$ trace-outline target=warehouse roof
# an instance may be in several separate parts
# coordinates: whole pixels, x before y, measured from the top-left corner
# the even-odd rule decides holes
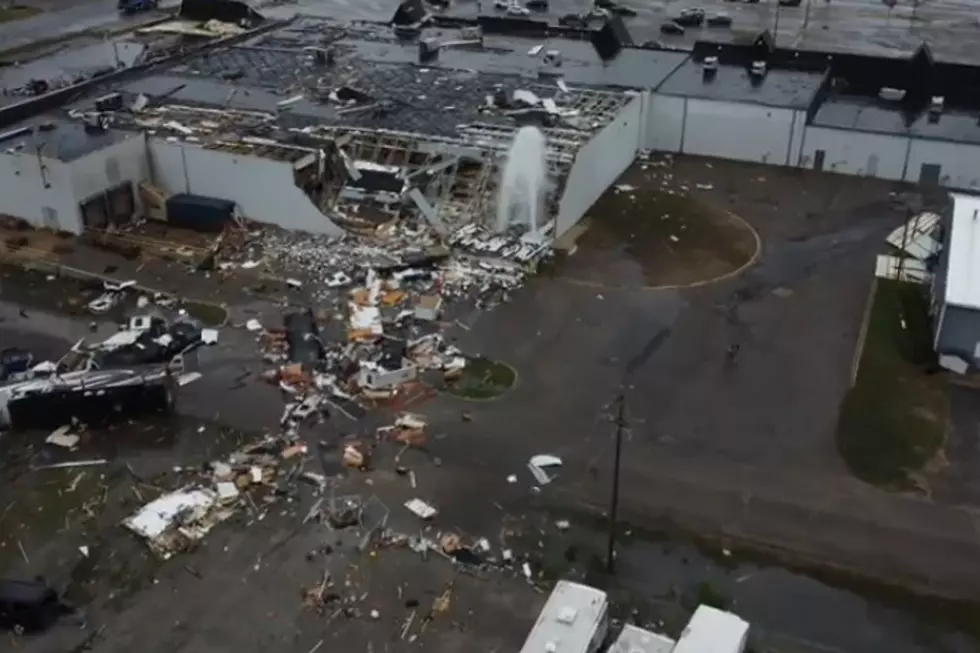
[[[952,216],[949,227],[950,231],[947,241],[948,250],[945,295],[945,303],[961,307],[980,310],[980,196],[952,193],[953,205]]]
[[[263,114],[264,128],[344,127],[418,133],[446,137],[457,137],[461,126],[479,124],[510,128],[522,122],[547,123],[544,111],[526,111],[526,106],[501,106],[495,97],[499,89],[509,99],[515,91],[528,91],[542,101],[551,101],[561,114],[558,126],[589,132],[606,124],[631,97],[619,91],[595,90],[585,82],[604,83],[625,79],[628,70],[637,86],[658,81],[683,60],[686,55],[639,50],[623,52],[615,64],[603,68],[591,45],[582,41],[561,41],[562,62],[557,66],[543,62],[544,52],[556,45],[507,37],[486,36],[482,45],[445,45],[435,60],[419,63],[419,42],[397,42],[388,26],[371,23],[337,24],[327,19],[305,17],[242,43],[203,52],[129,81],[117,90],[132,98],[141,94],[149,98],[148,111],[161,106],[178,105]],[[460,29],[425,30],[426,37],[445,43],[464,40]],[[529,44],[542,46],[529,55]],[[328,46],[332,54],[326,61],[323,54]]]
[[[763,78],[757,79],[750,75],[746,66],[721,63],[714,75],[706,76],[702,60],[690,58],[675,70],[657,89],[659,93],[702,99],[747,103],[784,108],[805,109],[810,106],[823,82],[825,72],[806,70],[790,70],[770,67]]]

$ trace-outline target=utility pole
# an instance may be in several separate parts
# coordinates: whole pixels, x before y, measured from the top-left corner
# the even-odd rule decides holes
[[[779,29],[780,7],[781,7],[779,0],[776,0],[775,18],[774,23],[773,40],[773,44],[776,45],[778,44]]]
[[[659,348],[670,334],[670,326],[664,326],[659,329],[648,339],[643,348],[628,361],[622,375],[616,400],[616,412],[615,451],[614,455],[610,506],[608,511],[609,525],[606,567],[608,572],[613,573],[615,566],[615,549],[618,520],[618,512],[622,448],[624,431],[626,427],[626,391],[632,387],[630,383],[635,372],[642,367]]]
[[[611,497],[609,513],[607,557],[606,565],[608,573],[613,573],[615,565],[615,550],[619,496],[623,431],[625,427],[625,389],[621,389],[616,401],[617,405],[616,416],[615,447]]]

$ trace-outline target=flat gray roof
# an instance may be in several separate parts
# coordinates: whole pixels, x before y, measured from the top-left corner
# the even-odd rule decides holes
[[[965,143],[980,144],[980,125],[975,114],[954,110],[943,111],[936,123],[930,122],[928,112],[922,112],[910,126],[906,125],[905,118],[899,108],[883,105],[880,101],[869,98],[843,97],[828,100],[821,105],[814,117],[812,125],[846,129]]]
[[[824,73],[770,69],[760,84],[754,84],[745,67],[720,64],[713,78],[705,78],[701,62],[688,59],[657,88],[658,93],[710,100],[749,103],[782,108],[805,109],[810,106],[824,78]]]
[[[139,135],[131,131],[110,128],[105,131],[86,131],[82,122],[65,118],[47,119],[35,118],[15,126],[0,133],[0,150],[4,151],[23,143],[25,151],[33,151],[34,146],[41,145],[41,156],[66,162],[73,161],[113,144]],[[44,125],[44,129],[38,129],[39,125]]]

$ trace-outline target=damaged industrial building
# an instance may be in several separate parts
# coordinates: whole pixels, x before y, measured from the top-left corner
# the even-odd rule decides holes
[[[634,158],[639,145],[644,101],[641,93],[612,85],[588,41],[567,41],[560,55],[530,57],[525,39],[487,33],[480,25],[423,30],[426,36],[405,41],[403,31],[375,23],[343,24],[323,18],[300,17],[285,24],[262,25],[243,35],[229,37],[195,54],[121,73],[86,90],[81,98],[18,124],[7,124],[0,140],[6,167],[24,191],[0,210],[33,225],[76,234],[126,223],[133,216],[164,216],[187,205],[187,197],[217,198],[235,203],[229,213],[292,230],[331,235],[366,230],[405,214],[419,215],[433,231],[445,237],[471,222],[501,232],[513,221],[524,222],[525,243],[539,243],[567,232]],[[527,145],[538,150],[543,169],[534,190],[535,224],[496,203],[507,152],[522,128],[529,128]],[[6,114],[24,116],[24,107]]]
[[[612,17],[602,29],[553,25],[517,16],[485,15],[470,20],[427,15],[419,3],[405,3],[387,24],[302,16],[276,22],[225,3],[185,4],[187,15],[199,19],[219,5],[230,27],[222,37],[163,60],[135,67],[12,105],[0,111],[0,182],[18,192],[0,192],[0,212],[39,227],[75,234],[125,224],[137,215],[205,227],[240,218],[335,237],[352,230],[365,232],[397,216],[418,215],[443,238],[470,223],[500,233],[514,221],[522,224],[524,250],[566,234],[642,150],[683,153],[971,189],[980,184],[974,68],[936,62],[925,44],[908,60],[778,49],[765,32],[749,46],[698,42],[690,53],[633,44],[620,18]],[[519,146],[518,133],[533,130],[520,145],[523,162],[540,134],[545,170],[532,202],[534,219],[499,206],[507,152]],[[471,231],[467,242],[480,248],[483,239]],[[208,198],[231,204],[206,206]]]

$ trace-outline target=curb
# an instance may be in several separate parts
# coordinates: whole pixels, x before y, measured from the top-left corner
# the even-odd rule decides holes
[[[854,388],[856,383],[867,335],[873,305],[875,300],[878,287],[878,278],[874,275],[865,305],[862,319],[852,360],[850,378],[850,388]]]

